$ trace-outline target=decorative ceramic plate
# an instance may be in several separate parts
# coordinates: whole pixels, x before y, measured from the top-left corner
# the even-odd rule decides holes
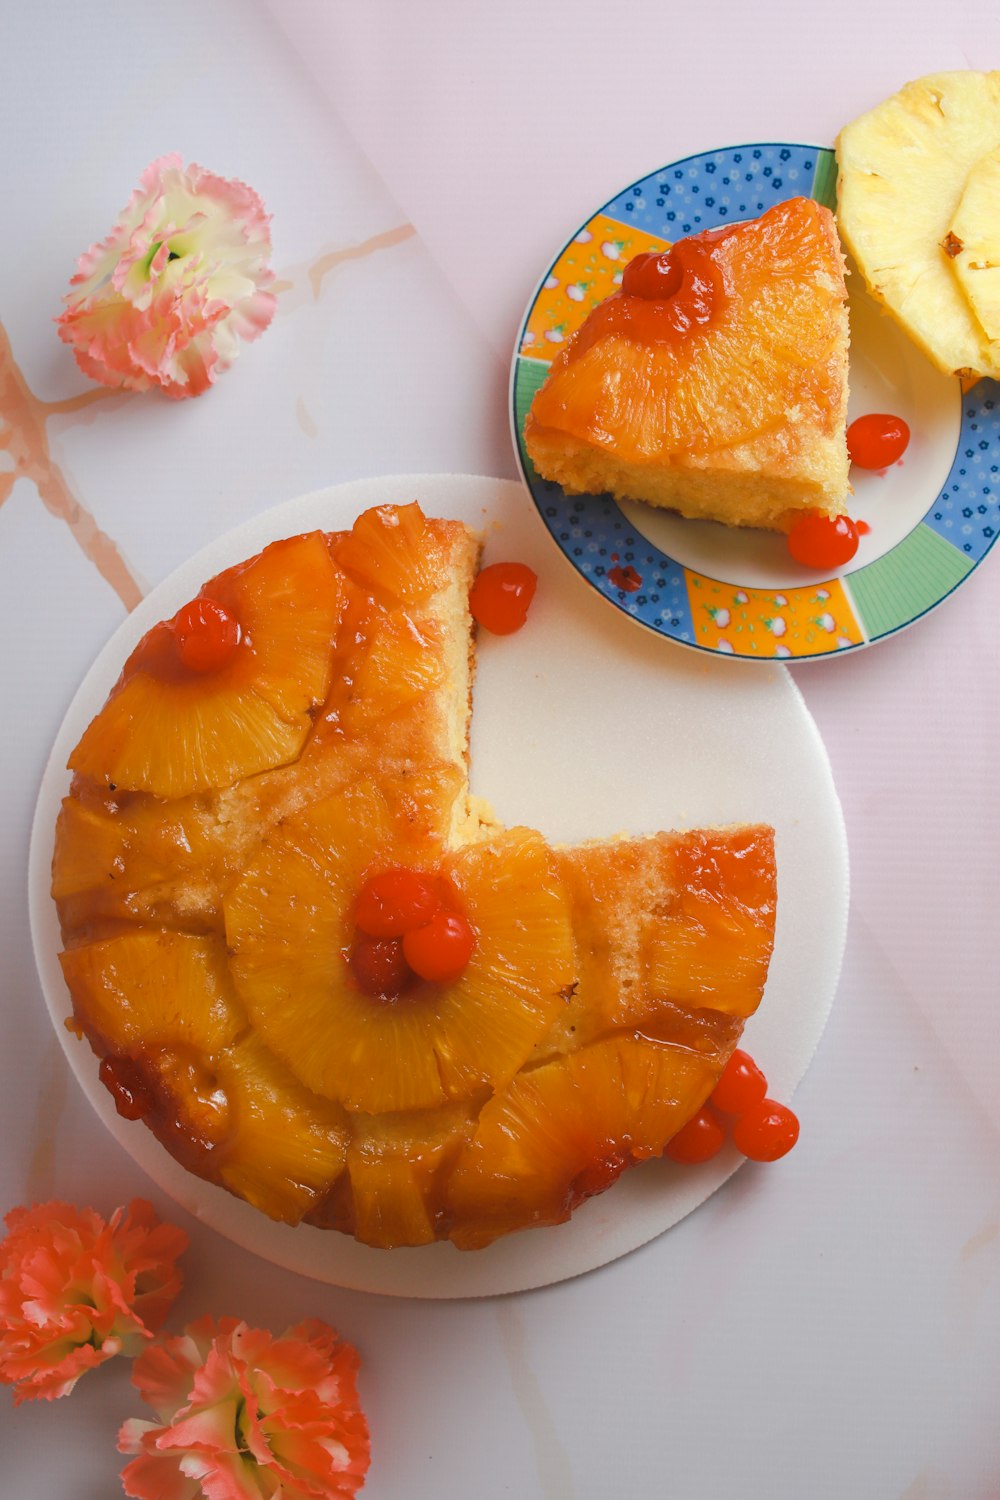
[[[759,214],[784,198],[803,195],[834,207],[837,164],[832,150],[799,144],[759,143],[711,151],[675,162],[626,188],[591,217],[560,251],[528,307],[514,356],[511,385],[511,417],[523,477],[552,536],[573,567],[601,596],[656,633],[696,649],[754,660],[827,658],[876,642],[908,626],[939,604],[973,572],[1000,533],[1000,386],[985,379],[963,394],[956,379],[939,373],[869,296],[856,272],[851,278],[850,420],[868,411],[890,412],[907,420],[913,437],[902,460],[886,472],[853,471],[852,515],[870,528],[850,565],[829,579],[794,563],[782,536],[687,520],[655,508],[599,495],[570,496],[535,473],[521,437],[526,413],[557,351],[598,303],[615,291],[630,257],[686,235]]]
[[[304,497],[257,517],[200,552],[152,592],[115,633],[82,683],[59,732],[42,784],[34,822],[30,868],[30,910],[37,963],[56,1034],[86,1095],[119,1143],[171,1197],[217,1230],[276,1264],[340,1286],[407,1296],[458,1297],[517,1291],[564,1279],[613,1260],[660,1234],[705,1200],[743,1161],[732,1149],[698,1169],[655,1160],[625,1174],[611,1190],[581,1207],[568,1225],[516,1234],[482,1251],[461,1253],[446,1243],[389,1252],[365,1247],[337,1233],[274,1223],[242,1201],[184,1171],[141,1123],[120,1118],[99,1080],[96,1057],[64,1027],[71,1006],[58,961],[60,933],[49,889],[54,827],[68,787],[67,757],[114,683],[125,659],[146,630],[181,607],[207,578],[278,538],[315,528],[342,529],[369,505],[418,499],[429,514],[458,518],[486,532],[486,560],[523,559],[539,573],[538,592],[525,629],[510,638],[480,638],[470,754],[472,786],[508,825],[530,824],[556,843],[673,828],[762,820],[776,827],[779,899],[775,949],[762,1008],[749,1024],[746,1043],[766,1068],[775,1097],[789,1100],[818,1043],[836,987],[847,921],[847,857],[841,811],[819,734],[788,674],[772,666],[752,675],[723,662],[711,674],[690,654],[670,651],[606,609],[560,564],[519,483],[465,476],[404,476],[360,481]]]

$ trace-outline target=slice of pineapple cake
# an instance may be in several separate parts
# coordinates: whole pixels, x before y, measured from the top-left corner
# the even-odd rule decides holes
[[[706,1099],[762,993],[774,936],[775,878],[771,829],[756,827],[656,836],[557,850],[529,828],[500,829],[467,792],[472,663],[468,593],[478,562],[479,540],[460,523],[427,520],[413,504],[367,511],[348,533],[292,538],[212,580],[193,603],[146,635],[70,759],[75,777],[59,821],[53,872],[75,1028],[89,1040],[121,1113],[143,1121],[184,1165],[283,1221],[340,1229],[373,1246],[419,1245],[439,1238],[472,1249],[519,1228],[559,1222],[632,1163],[657,1154]]]
[[[843,259],[832,214],[813,200],[797,198],[777,204],[758,219],[683,239],[666,252],[638,255],[626,268],[620,290],[597,306],[558,356],[534,397],[524,428],[525,446],[537,472],[570,493],[604,493],[675,510],[686,517],[787,532],[805,510],[842,515],[849,489],[846,436],[848,329]]]

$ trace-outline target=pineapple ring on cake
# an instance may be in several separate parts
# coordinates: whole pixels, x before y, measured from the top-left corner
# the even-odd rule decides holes
[[[533,829],[502,829],[467,789],[472,625],[468,602],[480,541],[461,524],[428,520],[411,504],[365,512],[349,533],[293,539],[216,578],[203,594],[242,609],[253,580],[253,641],[288,640],[281,614],[309,622],[302,664],[262,648],[269,675],[239,681],[238,693],[273,709],[301,740],[291,759],[247,773],[242,733],[255,738],[250,764],[260,761],[256,725],[226,720],[235,690],[231,659],[173,667],[141,688],[149,712],[123,712],[129,671],[70,758],[76,775],[60,815],[53,869],[75,1031],[89,1042],[121,1113],[144,1123],[185,1167],[289,1224],[305,1221],[383,1248],[447,1239],[466,1249],[532,1225],[558,1223],[631,1164],[656,1156],[706,1099],[764,991],[775,927],[773,830],[748,827],[620,839],[555,850]],[[422,873],[473,935],[467,966],[437,982],[411,977],[390,993],[365,988],[354,965],[359,895],[371,878],[396,869]],[[170,646],[171,623],[155,627],[130,660],[134,668]],[[193,724],[211,784],[191,791]],[[110,783],[120,767],[144,767],[141,788]],[[162,729],[171,700],[181,705],[173,738]]]
[[[312,1091],[370,1115],[429,1108],[507,1082],[529,1057],[564,1004],[560,992],[574,981],[575,968],[568,907],[553,855],[537,833],[518,829],[447,854],[441,844],[409,836],[406,822],[370,782],[358,782],[337,799],[319,805],[282,827],[226,898],[226,933],[235,985],[260,1036]],[[387,1002],[359,992],[344,956],[351,946],[353,900],[369,869],[403,862],[415,868],[441,866],[479,939],[465,974],[451,985],[427,985]],[[274,891],[287,892],[287,901],[274,901]]]
[[[118,685],[71,755],[70,768],[107,787],[173,798],[226,786],[246,776],[290,762],[300,753],[311,726],[311,714],[325,697],[331,674],[331,646],[342,604],[342,583],[322,535],[316,534],[274,544],[250,562],[206,583],[201,595],[228,607],[242,634],[231,660],[212,675],[209,693],[201,675],[185,672],[177,659],[175,621],[165,622],[148,633],[126,664]]]
[[[812,200],[796,198],[775,205],[758,219],[692,236],[658,258],[664,269],[659,278],[626,266],[622,288],[596,307],[556,358],[533,400],[524,428],[525,447],[537,472],[571,493],[605,493],[675,510],[686,517],[787,532],[805,510],[842,515],[849,490],[846,430],[848,325],[842,253],[831,212]],[[687,261],[703,261],[702,279],[713,287],[705,303],[677,310],[688,284],[680,274]]]

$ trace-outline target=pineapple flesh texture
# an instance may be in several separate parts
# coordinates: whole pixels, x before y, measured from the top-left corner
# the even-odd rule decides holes
[[[970,171],[946,241],[954,272],[984,333],[989,340],[994,366],[1000,357],[1000,144],[995,149],[980,159]]]
[[[969,297],[980,264],[1000,260],[1000,236],[988,166],[978,167],[1000,144],[1000,72],[968,72],[937,73],[916,81],[842,129],[837,140],[838,180],[838,221],[841,234],[869,288],[940,370],[968,379],[1000,376],[1000,329],[981,292]],[[954,258],[959,241],[971,251],[959,269]],[[963,201],[971,177],[969,201]]]

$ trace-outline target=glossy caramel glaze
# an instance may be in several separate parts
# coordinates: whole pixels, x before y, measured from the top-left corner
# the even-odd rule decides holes
[[[709,1093],[764,985],[774,925],[774,864],[769,829],[674,835],[555,851],[532,830],[480,827],[466,804],[467,596],[479,547],[459,524],[426,521],[415,505],[366,513],[350,533],[290,539],[209,582],[204,592],[241,620],[241,655],[212,674],[179,670],[170,621],[154,628],[132,654],[111,697],[70,760],[77,770],[59,819],[53,872],[75,1028],[89,1040],[121,1113],[142,1120],[184,1166],[291,1224],[304,1218],[381,1247],[447,1238],[470,1249],[517,1228],[559,1221],[631,1163],[656,1153]],[[415,982],[393,999],[361,992],[348,965],[357,895],[370,875],[397,866],[436,871],[477,936],[466,970],[452,983]],[[306,632],[302,680],[282,681],[286,636],[280,616],[292,598]],[[212,783],[169,796],[114,780],[119,765],[135,780],[187,786],[193,768]],[[254,728],[273,763],[242,774]],[[291,759],[262,704],[301,740]]]

